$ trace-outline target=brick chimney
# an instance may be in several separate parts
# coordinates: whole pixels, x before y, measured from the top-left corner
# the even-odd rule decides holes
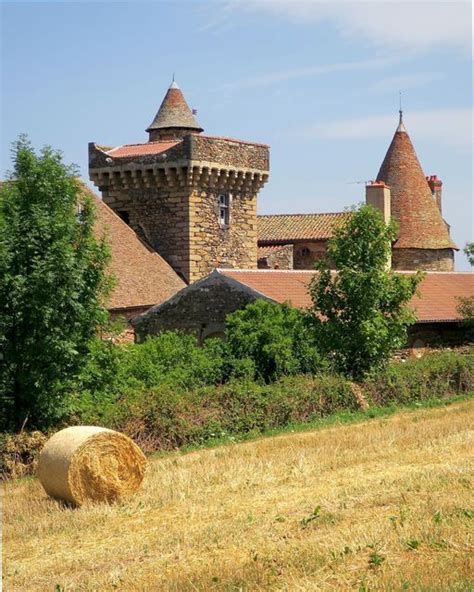
[[[432,175],[426,178],[431,191],[432,195],[435,200],[440,212],[442,212],[442,180],[438,179],[437,175]]]
[[[383,218],[386,224],[389,222],[391,215],[391,196],[390,187],[382,181],[375,181],[366,185],[366,204],[374,207],[380,210],[383,214]]]

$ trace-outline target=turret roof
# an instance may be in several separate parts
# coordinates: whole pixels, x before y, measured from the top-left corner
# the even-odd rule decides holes
[[[409,136],[403,123],[402,115],[400,111],[400,121],[377,176],[377,180],[385,182],[391,188],[391,211],[394,218],[399,224],[399,234],[393,248],[409,248],[432,249],[457,248],[450,237],[448,228],[434,199]]]
[[[180,128],[193,129],[200,132],[203,131],[188,105],[181,90],[174,80],[169,88],[153,121],[147,129],[147,132],[154,130],[170,128]]]

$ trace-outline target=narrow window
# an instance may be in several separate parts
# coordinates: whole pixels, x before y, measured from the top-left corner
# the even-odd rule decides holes
[[[218,198],[219,212],[219,223],[221,227],[225,227],[229,226],[230,220],[230,194],[219,194]]]

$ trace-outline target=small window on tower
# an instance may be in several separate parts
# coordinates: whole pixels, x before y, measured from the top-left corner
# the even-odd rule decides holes
[[[230,194],[219,194],[218,198],[219,214],[219,223],[221,227],[225,227],[229,226],[230,220]]]

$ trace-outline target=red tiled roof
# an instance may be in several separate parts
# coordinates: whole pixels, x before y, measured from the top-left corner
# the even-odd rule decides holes
[[[120,309],[159,304],[166,300],[187,285],[183,281],[160,255],[153,251],[143,243],[132,229],[124,222],[85,185],[83,191],[93,198],[96,205],[97,220],[96,225],[96,232],[100,237],[105,233],[111,249],[111,257],[110,270],[116,278],[116,284],[109,300],[109,309]]]
[[[428,272],[418,288],[420,297],[416,296],[412,298],[411,304],[416,311],[419,322],[430,322],[452,321],[460,319],[457,309],[459,297],[465,297],[474,296],[474,272],[459,273],[455,272]],[[288,302],[293,306],[300,308],[307,308],[312,304],[308,292],[308,285],[315,273],[311,271],[271,270],[236,270],[220,269],[219,272],[244,284],[262,294],[280,303]]]
[[[168,90],[154,119],[146,131],[170,128],[182,128],[193,129],[197,131],[202,131],[202,129],[197,121],[188,105],[180,88],[174,81]]]
[[[391,213],[400,225],[398,239],[394,244],[394,248],[415,248],[434,249],[457,248],[449,236],[449,232],[433,197],[409,136],[401,123],[395,134],[377,176],[377,180],[385,182],[391,188]]]
[[[160,154],[177,145],[180,141],[157,141],[155,142],[150,142],[142,144],[132,144],[124,145],[111,149],[106,152],[109,156],[116,158],[149,155]]]
[[[349,212],[338,212],[334,213],[296,214],[261,215],[257,217],[258,221],[258,243],[282,243],[300,240],[318,240],[327,239],[331,237],[335,228],[339,227],[352,214]]]

